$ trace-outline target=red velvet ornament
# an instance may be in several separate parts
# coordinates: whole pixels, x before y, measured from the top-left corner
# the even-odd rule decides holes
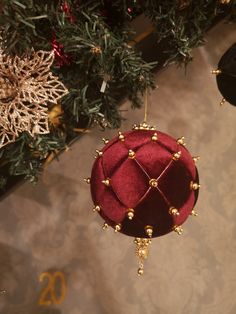
[[[149,127],[142,123],[141,127],[136,127],[131,131],[123,133],[119,132],[119,135],[107,143],[101,151],[97,151],[98,155],[92,169],[91,179],[90,179],[92,199],[95,205],[95,209],[102,216],[106,223],[116,230],[127,235],[140,238],[157,237],[168,233],[173,230],[177,231],[180,235],[182,231],[181,226],[192,212],[198,196],[199,182],[198,175],[194,160],[188,151],[184,146],[183,138],[177,140],[166,134]]]

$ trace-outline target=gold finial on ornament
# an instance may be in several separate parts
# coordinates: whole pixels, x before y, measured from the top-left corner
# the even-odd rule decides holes
[[[158,182],[157,179],[150,179],[149,181],[149,185],[152,187],[156,188],[158,186]]]
[[[174,153],[172,157],[173,160],[177,161],[181,156],[181,151]]]
[[[103,143],[106,144],[110,141],[109,140],[105,138],[102,138]]]
[[[174,216],[179,216],[180,214],[178,210],[179,209],[177,209],[174,207],[170,207],[169,209],[169,213]]]
[[[148,125],[146,122],[142,122],[144,123],[140,123],[139,125],[135,124],[133,125],[132,129],[135,130],[156,130],[156,127]]]
[[[150,237],[151,239],[153,232],[153,227],[149,225],[148,225],[146,226],[145,227],[145,231],[149,238]]]
[[[191,181],[190,184],[190,189],[193,190],[198,190],[200,188],[200,184],[199,184],[195,182]]]
[[[118,133],[118,137],[120,141],[124,142],[125,138],[123,134],[121,134],[123,133],[119,131]]]
[[[215,69],[217,70],[213,70],[212,69],[211,74],[217,75],[222,73],[220,69]]]
[[[151,138],[152,141],[157,141],[158,140],[158,136],[157,133],[154,133],[152,137]]]
[[[183,135],[182,137],[177,139],[177,143],[183,146],[186,146],[186,144],[184,140],[185,140],[185,138]]]
[[[151,239],[141,238],[136,238],[135,237],[134,242],[136,245],[136,256],[138,257],[139,261],[139,267],[137,272],[139,276],[143,275],[144,271],[144,261],[148,258],[149,250],[149,246],[151,243]]]
[[[132,220],[134,217],[134,209],[130,208],[129,208],[127,212],[127,216],[129,220]]]
[[[116,224],[115,227],[114,232],[116,232],[116,233],[121,230],[121,224]]]
[[[106,223],[104,223],[102,228],[103,230],[107,230],[109,225]]]
[[[200,156],[196,156],[192,157],[194,162],[196,163],[200,158]]]
[[[96,205],[95,207],[94,205],[93,212],[98,212],[102,209],[101,208],[99,205]]]
[[[172,229],[179,235],[182,235],[183,231],[183,230],[182,226],[176,226]]]
[[[96,152],[98,157],[101,157],[103,154],[103,152],[97,149]]]
[[[130,149],[128,153],[129,158],[134,159],[135,157],[135,152],[134,151]]]
[[[198,215],[198,214],[194,209],[191,211],[191,215],[197,217]]]
[[[139,264],[140,268],[139,266],[137,273],[138,273],[138,276],[142,276],[144,273],[144,269],[142,268],[144,268],[143,264]]]
[[[102,179],[102,183],[107,186],[110,186],[110,179],[108,178],[103,180]]]
[[[220,106],[224,105],[224,104],[226,101],[225,97],[224,99],[223,97],[220,103]]]
[[[88,184],[90,184],[91,180],[90,178],[84,178],[84,181]]]

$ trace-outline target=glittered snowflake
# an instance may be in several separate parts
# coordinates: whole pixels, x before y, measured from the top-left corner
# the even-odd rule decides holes
[[[50,72],[50,68],[54,60],[54,52],[39,51],[35,52],[33,51],[29,54],[21,58],[17,56],[13,57],[6,55],[0,49],[0,148],[10,142],[14,142],[21,132],[26,131],[32,136],[39,134],[45,134],[49,133],[49,128],[48,105],[57,103],[61,97],[68,93],[66,87]]]

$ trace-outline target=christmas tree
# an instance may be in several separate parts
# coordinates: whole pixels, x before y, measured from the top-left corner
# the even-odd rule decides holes
[[[0,7],[1,12],[0,23],[1,34],[0,69],[0,81],[2,88],[0,95],[1,116],[0,181],[0,188],[9,187],[13,176],[22,176],[34,182],[47,163],[68,147],[69,143],[96,122],[103,128],[120,126],[122,118],[119,111],[119,103],[124,96],[130,100],[133,108],[139,108],[142,103],[142,96],[146,89],[155,87],[152,71],[159,59],[159,54],[164,53],[166,64],[173,62],[186,65],[192,58],[192,49],[204,43],[204,33],[219,19],[226,16],[234,21],[235,16],[235,1],[210,1],[202,0],[197,3],[193,1],[125,1],[121,0],[87,1],[4,0]],[[147,63],[132,42],[133,35],[130,23],[139,14],[147,15],[153,24],[153,29],[157,37],[157,55],[154,63]]]

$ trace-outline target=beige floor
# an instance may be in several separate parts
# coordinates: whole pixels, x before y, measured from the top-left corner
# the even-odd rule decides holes
[[[100,147],[100,139],[105,136],[111,138],[117,132],[113,130],[105,133],[95,130],[75,144],[70,151],[62,155],[59,162],[53,162],[39,184],[35,188],[27,182],[0,204],[0,288],[6,289],[7,293],[0,297],[0,313],[7,314],[150,314],[236,314],[236,308],[236,208],[235,203],[236,189],[235,138],[236,108],[228,104],[222,107],[218,106],[221,98],[210,70],[215,68],[220,56],[236,39],[235,25],[226,25],[220,24],[208,34],[206,46],[195,51],[195,60],[188,68],[186,76],[183,69],[172,66],[157,75],[158,88],[150,94],[150,123],[157,125],[159,129],[176,137],[185,136],[192,155],[200,154],[199,170],[202,187],[197,207],[199,214],[199,218],[190,218],[184,226],[184,234],[180,237],[173,233],[153,241],[150,255],[146,265],[145,274],[141,279],[136,276],[137,266],[132,239],[109,230],[101,231],[102,219],[91,211],[92,206],[88,186],[83,183],[83,177],[89,176],[95,148]],[[64,272],[68,285],[67,294],[62,304],[42,307],[38,303],[42,288],[47,282],[39,283],[38,278],[40,273],[48,270],[52,272],[57,270]],[[123,113],[127,119],[121,130],[129,130],[133,123],[142,121],[142,110],[133,112],[129,109]],[[123,109],[130,107],[125,103]]]

